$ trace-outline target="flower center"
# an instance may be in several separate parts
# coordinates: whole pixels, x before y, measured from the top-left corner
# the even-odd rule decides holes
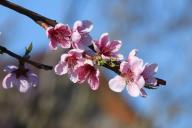
[[[128,82],[133,82],[134,80],[134,74],[129,68],[128,71],[122,75],[126,80]]]

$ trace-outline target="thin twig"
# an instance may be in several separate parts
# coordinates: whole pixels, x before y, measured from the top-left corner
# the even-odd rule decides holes
[[[21,56],[13,52],[2,46],[0,46],[0,52],[1,54],[5,53],[12,57],[18,59],[16,60],[21,60],[32,65],[37,68],[47,70],[51,70],[54,68],[52,66],[46,65],[39,63],[33,61],[26,58],[24,58]]]

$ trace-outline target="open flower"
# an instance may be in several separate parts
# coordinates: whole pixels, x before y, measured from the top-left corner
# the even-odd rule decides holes
[[[111,41],[110,42],[108,33],[103,33],[105,34],[102,34],[99,40],[100,41],[94,41],[94,43],[93,43],[95,51],[101,55],[103,59],[111,59],[111,58],[119,60],[123,59],[123,56],[120,54],[118,52],[121,47],[122,44],[120,40],[115,40]]]
[[[74,82],[75,84],[77,81],[77,77],[75,73],[74,72],[76,65],[77,67],[78,61],[79,61],[83,58],[82,57],[83,50],[77,49],[74,49],[70,50],[67,54],[63,54],[60,59],[59,63],[56,65],[54,69],[56,74],[60,75],[64,75],[64,74],[68,73],[70,80]]]
[[[155,86],[157,85],[157,80],[154,75],[155,75],[158,69],[158,65],[156,64],[147,64],[146,63],[145,68],[142,74],[145,80],[146,85],[150,85]]]
[[[127,61],[123,61],[120,65],[120,70],[121,74],[120,76],[118,75],[109,81],[109,85],[110,89],[116,92],[120,92],[126,87],[127,90],[130,95],[136,97],[140,95],[143,96],[147,95],[143,89],[144,85],[145,85],[145,81],[143,76],[141,75],[144,69],[143,60],[137,57],[136,55],[136,51],[135,49],[131,51],[128,57],[128,59]]]
[[[82,83],[86,81],[87,79],[88,85],[89,83],[91,89],[93,90],[97,90],[99,86],[99,74],[100,74],[99,70],[95,68],[93,62],[90,60],[86,60],[83,62],[81,62],[80,66],[77,68],[75,72],[76,72],[79,84],[80,83]]]
[[[59,23],[54,27],[49,27],[46,29],[46,33],[47,35],[50,40],[49,46],[51,50],[55,50],[57,49],[57,45],[60,44],[62,48],[70,48],[71,46],[71,31],[70,27],[66,24],[63,24]]]
[[[91,22],[87,20],[82,20],[84,21],[76,21],[74,24],[72,32],[72,44],[73,48],[83,49],[84,51],[85,47],[86,47],[90,45],[91,45],[92,41],[92,39],[90,35],[89,34],[90,31],[92,30],[93,26]]]
[[[14,86],[18,88],[19,91],[23,93],[28,91],[31,87],[36,87],[38,83],[38,79],[37,75],[33,73],[30,69],[24,69],[21,71],[18,67],[14,66],[9,66],[5,68],[4,71],[8,73],[3,80],[2,85],[4,89],[8,89],[14,87]]]

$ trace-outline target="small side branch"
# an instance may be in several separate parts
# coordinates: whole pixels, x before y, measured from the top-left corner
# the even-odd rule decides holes
[[[51,66],[42,64],[28,59],[21,56],[13,52],[2,46],[0,46],[0,52],[1,54],[5,53],[14,58],[18,60],[21,60],[32,65],[37,68],[47,70],[51,70],[54,68]]]

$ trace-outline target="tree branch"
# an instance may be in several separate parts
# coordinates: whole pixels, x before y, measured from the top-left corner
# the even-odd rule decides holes
[[[43,16],[32,11],[20,6],[6,0],[0,0],[0,4],[3,5],[3,6],[13,10],[30,18],[42,27],[45,28],[49,25],[50,26],[55,26],[57,24],[56,20],[53,20]]]
[[[39,25],[45,29],[46,28],[49,26],[53,26],[53,27],[57,24],[56,20],[53,20],[41,15],[37,13],[20,6],[6,0],[0,0],[0,4],[19,13],[24,15],[30,18],[34,21]],[[103,65],[103,66],[117,73],[118,74],[120,74],[119,69],[119,65],[114,67],[112,67],[107,64]],[[156,78],[157,80],[158,85],[166,85],[166,81],[158,78]],[[27,61],[26,59],[26,63],[27,62],[33,65],[39,66],[39,65],[35,63],[35,64],[29,60]],[[94,51],[93,46],[88,47]],[[51,68],[52,70],[52,67]]]
[[[2,46],[0,46],[0,52],[1,54],[5,53],[12,57],[17,59],[20,60],[21,60],[32,65],[37,68],[47,70],[51,70],[54,68],[52,66],[46,65],[39,63],[33,61],[28,59],[16,54],[16,53],[13,52]]]

